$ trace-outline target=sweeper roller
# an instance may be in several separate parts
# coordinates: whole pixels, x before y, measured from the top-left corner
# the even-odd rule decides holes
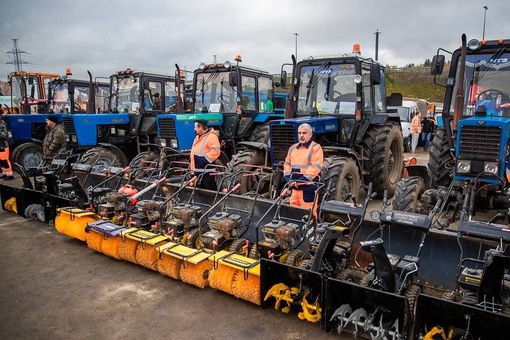
[[[136,247],[130,248],[129,258],[133,261],[133,249],[134,251],[134,262],[154,271],[158,271],[157,264],[159,258],[159,254],[157,247],[162,245],[168,241],[168,236],[158,235],[148,231],[135,228],[131,228],[121,234],[128,240],[136,241]]]
[[[167,248],[171,248],[179,244],[178,243],[172,242],[168,242],[156,248],[159,253],[159,257],[157,263],[157,269],[161,274],[177,280],[181,280],[180,273],[180,268],[182,264],[182,260],[175,257],[166,252]]]
[[[89,247],[108,256],[112,257],[119,260],[121,259],[119,252],[119,247],[121,243],[121,231],[126,229],[125,228],[108,221],[103,220],[100,220],[86,224],[88,225],[84,230],[88,233],[87,238],[87,243]],[[96,235],[102,236],[99,239]]]
[[[213,265],[210,261],[206,261],[211,254],[204,252],[204,251],[191,248],[185,246],[180,243],[169,242],[165,245],[163,245],[158,248],[160,252],[162,252],[164,256],[169,256],[174,257],[177,261],[158,261],[158,271],[166,273],[171,273],[171,277],[178,276],[174,273],[178,270],[180,279],[184,282],[202,288],[209,287],[209,282],[208,277]]]
[[[121,242],[119,246],[119,255],[122,260],[128,261],[133,263],[138,264],[136,257],[136,252],[139,242],[138,240],[126,237],[128,233],[138,231],[138,228],[130,228],[122,231],[121,234]]]
[[[259,260],[252,259],[233,252],[222,250],[209,257],[209,260],[213,262],[213,269],[209,273],[209,283],[211,287],[225,292],[234,296],[258,305],[260,305],[260,264]]]
[[[87,234],[85,229],[88,223],[100,220],[99,216],[92,212],[83,210],[78,208],[68,207],[64,208],[57,208],[57,215],[55,219],[55,228],[61,233],[80,240],[86,242],[87,240]]]

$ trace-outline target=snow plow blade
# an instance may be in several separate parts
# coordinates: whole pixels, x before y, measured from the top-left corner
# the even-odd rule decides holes
[[[482,309],[475,306],[459,303],[423,294],[418,295],[416,307],[416,318],[413,331],[414,339],[418,339],[426,335],[432,336],[432,333],[440,333],[442,330],[447,336],[451,333],[456,336],[466,336],[473,339],[501,339],[503,333],[510,328],[510,316],[503,314]]]

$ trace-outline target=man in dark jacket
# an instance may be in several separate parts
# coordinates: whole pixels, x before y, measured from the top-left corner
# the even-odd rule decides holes
[[[47,126],[47,132],[45,137],[43,141],[43,160],[45,165],[50,164],[52,160],[58,153],[61,148],[65,147],[65,133],[62,125],[58,124],[57,117],[53,115],[49,115],[46,120]]]
[[[422,122],[422,138],[424,151],[427,151],[429,147],[430,142],[432,133],[434,132],[435,127],[435,123],[434,118],[431,117],[430,113],[427,113],[426,117],[422,119],[421,124]]]

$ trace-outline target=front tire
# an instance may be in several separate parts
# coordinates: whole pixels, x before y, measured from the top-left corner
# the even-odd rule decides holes
[[[420,201],[421,197],[425,190],[425,186],[422,178],[415,176],[403,178],[397,183],[397,185],[392,203],[393,210],[408,212],[417,213],[421,212],[421,205]]]
[[[325,198],[332,198],[336,200],[345,200],[350,193],[358,197],[360,190],[360,177],[359,170],[355,162],[351,159],[343,157],[327,157],[324,162],[322,175],[326,190]]]
[[[37,168],[42,162],[43,157],[42,156],[42,146],[38,144],[32,142],[28,142],[20,145],[13,150],[12,154],[12,158],[14,162],[25,168]]]
[[[430,187],[434,189],[440,186],[449,186],[451,179],[451,171],[447,166],[454,160],[451,154],[446,131],[444,128],[438,128],[430,145],[428,167],[430,182]]]
[[[373,183],[373,189],[381,198],[386,189],[389,195],[393,195],[396,188],[397,183],[401,177],[403,166],[403,141],[401,129],[396,125],[391,123],[383,126],[371,126],[367,131],[361,144],[363,148],[364,163],[363,164],[365,172],[364,179],[365,183]]]

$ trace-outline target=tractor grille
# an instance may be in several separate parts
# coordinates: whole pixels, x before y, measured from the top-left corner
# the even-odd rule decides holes
[[[159,121],[160,138],[176,138],[176,133],[175,120],[170,118],[162,118]]]
[[[499,148],[501,140],[501,127],[493,126],[467,126],[461,125],[460,146],[459,156],[464,156],[469,159],[470,158],[497,159],[499,156]]]
[[[75,131],[74,121],[72,117],[63,117],[62,122],[64,129],[66,135],[76,135],[76,129]]]
[[[271,128],[271,147],[273,155],[273,162],[284,161],[286,157],[289,147],[296,142],[295,125],[273,125]]]

